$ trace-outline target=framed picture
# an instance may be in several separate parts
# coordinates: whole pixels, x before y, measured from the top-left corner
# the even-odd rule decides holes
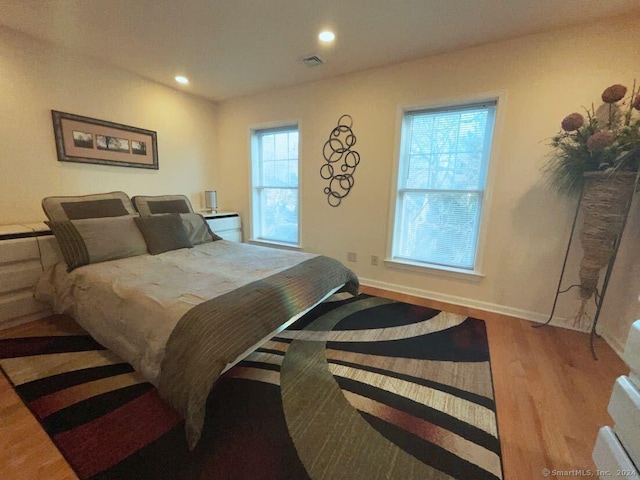
[[[52,115],[58,160],[68,162],[97,164],[152,169],[158,169],[157,132],[149,130],[52,110]]]

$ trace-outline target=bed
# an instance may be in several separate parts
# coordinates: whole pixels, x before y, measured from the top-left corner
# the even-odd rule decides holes
[[[204,421],[206,399],[213,384],[221,373],[269,338],[341,287],[357,295],[358,281],[355,275],[336,260],[319,255],[268,248],[222,240],[209,231],[206,222],[196,214],[184,196],[133,197],[140,214],[123,191],[82,197],[52,197],[42,202],[49,220],[48,224],[58,239],[65,259],[46,270],[36,284],[36,298],[51,305],[55,313],[68,313],[99,342],[133,365],[144,377],[157,386],[164,399],[185,416],[187,440],[191,449],[198,443]]]

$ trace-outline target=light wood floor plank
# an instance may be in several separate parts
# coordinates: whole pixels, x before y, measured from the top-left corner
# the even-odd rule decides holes
[[[0,373],[0,478],[15,480],[34,480],[39,479],[62,480],[77,479],[77,477],[38,422],[24,405],[19,398],[4,375]]]

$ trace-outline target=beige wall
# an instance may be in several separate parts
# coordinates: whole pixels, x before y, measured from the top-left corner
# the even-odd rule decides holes
[[[597,100],[603,88],[613,83],[631,83],[637,73],[636,50],[640,34],[636,21],[621,19],[579,28],[574,28],[503,42],[248,97],[226,101],[220,105],[218,126],[219,148],[218,178],[224,179],[216,185],[222,205],[239,211],[249,221],[249,129],[258,125],[295,119],[300,121],[301,143],[301,243],[305,251],[324,253],[342,260],[355,270],[367,283],[543,321],[549,312],[567,240],[574,203],[549,193],[542,181],[540,171],[549,150],[545,141],[555,133],[563,116]],[[494,176],[483,265],[484,279],[476,281],[369,264],[369,255],[387,256],[392,172],[397,152],[399,106],[435,102],[498,91],[506,93],[506,103],[500,107],[504,123],[495,143],[492,164]],[[356,186],[338,209],[329,207],[322,192],[325,183],[319,175],[322,147],[339,116],[345,113],[352,115],[362,161],[355,174]],[[639,314],[636,298],[640,288],[639,244],[627,238],[603,313],[608,337],[618,349],[631,323]],[[572,293],[561,298],[559,315],[568,326],[580,303]],[[640,219],[637,210],[628,229],[637,237]],[[577,252],[572,257],[568,282],[574,283]],[[357,251],[359,263],[347,263],[346,251]]]
[[[39,203],[43,197],[53,195],[71,195],[122,190],[130,195],[180,193],[188,194],[197,210],[203,203],[202,192],[211,187],[214,178],[216,109],[212,103],[143,79],[129,73],[5,29],[0,29],[0,224],[42,220],[44,216]],[[160,169],[156,171],[131,168],[57,162],[51,116],[52,109],[144,128],[157,131]]]

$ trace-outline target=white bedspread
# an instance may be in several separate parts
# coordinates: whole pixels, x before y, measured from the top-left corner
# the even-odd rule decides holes
[[[181,249],[154,256],[145,255],[84,266],[68,273],[63,261],[46,270],[36,285],[36,299],[51,304],[55,313],[65,313],[71,316],[99,342],[130,363],[152,383],[157,383],[166,344],[173,329],[182,316],[193,306],[247,284],[287,269],[317,255],[275,249],[221,240],[196,246],[190,249]]]

